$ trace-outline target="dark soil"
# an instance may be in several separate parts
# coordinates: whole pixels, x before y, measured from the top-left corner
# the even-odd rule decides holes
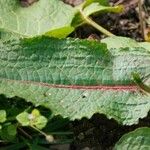
[[[124,134],[134,130],[135,129],[139,127],[150,127],[150,112],[147,118],[141,119],[137,125],[129,126],[124,126],[119,124],[114,120],[113,119],[109,120],[106,116],[98,114],[92,115],[94,116],[90,119],[83,118],[82,120],[78,121],[74,121],[72,124],[72,128],[74,132],[75,136],[75,139],[71,146],[70,150],[84,150],[85,147],[87,148],[85,150],[112,150],[112,149],[115,144],[121,137]]]

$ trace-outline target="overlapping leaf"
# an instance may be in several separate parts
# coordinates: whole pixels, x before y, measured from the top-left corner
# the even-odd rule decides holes
[[[144,128],[139,128],[134,131],[131,132],[122,136],[120,140],[116,143],[114,150],[128,150],[126,149],[131,150],[148,150],[150,146],[150,137],[149,139],[150,133],[150,128],[146,127],[142,127]]]
[[[108,12],[120,12],[120,7],[118,6],[114,7],[104,6],[101,4],[106,4],[105,0],[101,3],[97,1],[89,1],[87,6],[84,8],[82,13],[80,12],[78,7],[74,8],[64,3],[60,0],[40,0],[27,7],[22,7],[19,0],[0,0],[0,31],[2,31],[2,35],[1,38],[6,39],[10,39],[11,35],[13,38],[18,37],[33,37],[39,35],[47,35],[52,37],[56,37],[60,38],[68,36],[75,28],[76,27],[84,23],[86,23],[85,18],[86,17],[93,14],[105,11]],[[81,4],[80,8],[81,10],[83,6]]]
[[[54,115],[60,114],[64,117],[70,118],[71,120],[84,117],[90,117],[95,113],[103,113],[109,118],[113,118],[120,123],[129,125],[137,123],[139,118],[145,117],[150,109],[150,97],[148,93],[141,92],[140,88],[134,84],[132,77],[132,72],[138,73],[143,80],[149,78],[150,68],[150,53],[143,48],[137,47],[138,48],[114,49],[107,50],[106,45],[98,42],[84,40],[70,39],[65,40],[65,39],[60,40],[46,37],[40,37],[38,38],[18,41],[6,42],[1,42],[0,47],[0,94],[4,94],[9,97],[17,96],[25,99],[37,105],[42,105],[52,110]]]
[[[108,5],[108,1],[91,0],[90,0],[87,0],[87,1],[79,6],[78,6],[74,9],[78,10],[76,12],[75,18],[74,16],[72,23],[72,26],[76,27],[85,23],[89,23],[85,20],[91,15],[94,15],[104,12],[106,13],[107,12],[119,13],[123,11],[123,7],[122,6],[118,6],[112,7]]]
[[[114,37],[109,37],[101,40],[102,43],[106,43],[108,48],[110,49],[111,48],[117,48],[115,49],[124,48],[129,48],[138,47],[142,47],[147,48],[143,46],[142,43],[141,41],[141,43],[139,42],[140,43],[137,42],[133,39],[126,37],[116,36],[112,36]],[[146,42],[149,46],[150,44],[150,43]]]
[[[123,8],[122,6],[114,6],[116,7],[104,6],[99,3],[100,2],[95,2],[93,3],[92,3],[84,8],[83,11],[84,16],[86,16],[86,17],[96,13],[103,12],[111,12],[118,13],[122,12]]]
[[[37,35],[41,35],[46,33],[51,36],[62,37],[64,37],[74,30],[74,29],[71,25],[72,20],[75,14],[75,9],[74,9],[70,6],[65,4],[59,0],[40,0],[28,7],[22,7],[19,1],[17,0],[0,0],[0,30],[3,30],[8,32],[17,34],[22,37],[32,37]]]

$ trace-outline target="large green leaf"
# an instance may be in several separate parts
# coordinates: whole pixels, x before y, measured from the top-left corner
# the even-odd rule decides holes
[[[45,37],[40,37],[38,38],[8,42],[1,42],[0,47],[0,94],[4,94],[8,97],[12,97],[17,96],[25,99],[37,105],[42,105],[51,109],[54,115],[60,114],[64,117],[69,117],[71,120],[84,117],[90,117],[97,112],[105,114],[109,118],[115,118],[119,123],[126,124],[133,124],[138,123],[138,119],[145,117],[150,109],[150,96],[148,93],[142,92],[139,87],[135,85],[132,79],[132,72],[138,73],[143,80],[149,78],[150,68],[150,53],[143,48],[115,49],[107,50],[106,45],[98,42],[92,41],[73,39],[61,39],[61,40]],[[147,84],[150,85],[149,81]]]
[[[19,36],[28,37],[30,37],[38,35],[45,34],[45,33],[51,36],[60,37],[65,37],[75,29],[70,25],[75,14],[75,9],[74,9],[70,6],[65,4],[59,0],[40,0],[28,7],[22,7],[20,4],[19,0],[0,0],[0,30],[3,30],[12,33],[19,34]]]
[[[150,128],[144,127],[143,128],[139,128],[134,131],[131,132],[122,136],[120,140],[116,143],[114,150],[149,150],[150,146]]]

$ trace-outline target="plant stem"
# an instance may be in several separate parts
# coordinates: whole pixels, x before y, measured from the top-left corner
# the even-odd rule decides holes
[[[46,140],[50,143],[54,143],[54,139],[52,135],[48,135],[44,132],[34,126],[30,125],[30,126],[44,136],[45,136]]]
[[[91,19],[89,17],[85,16],[84,15],[82,12],[82,10],[80,10],[80,12],[82,16],[86,23],[92,26],[98,30],[99,31],[108,36],[116,36],[110,32],[95,22]]]
[[[41,134],[45,136],[46,137],[48,135],[34,126],[30,125],[30,126]]]
[[[31,140],[32,138],[33,137],[26,132],[20,127],[18,127],[19,130]]]
[[[73,135],[73,132],[51,132],[47,134],[56,135]]]

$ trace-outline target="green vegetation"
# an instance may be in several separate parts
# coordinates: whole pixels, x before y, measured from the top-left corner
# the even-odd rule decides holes
[[[79,6],[72,7],[59,0],[40,0],[28,7],[22,7],[18,0],[0,0],[0,95],[0,141],[3,145],[2,149],[15,150],[23,148],[44,150],[48,149],[47,145],[70,143],[73,141],[73,134],[68,128],[68,123],[77,119],[81,119],[84,117],[91,118],[93,114],[98,113],[106,115],[108,119],[114,119],[118,124],[131,126],[139,123],[139,119],[145,118],[150,110],[150,50],[150,43],[142,42],[141,43],[129,38],[115,36],[92,20],[89,16],[107,12],[119,13],[123,10],[122,6],[110,7],[106,1],[92,0],[87,0]],[[142,127],[122,136],[113,149],[120,150],[120,147],[124,149],[139,150],[148,149],[150,145],[149,139],[150,131],[148,127],[142,128]],[[109,37],[99,41],[70,38],[65,38],[78,27],[86,23],[92,26]]]

